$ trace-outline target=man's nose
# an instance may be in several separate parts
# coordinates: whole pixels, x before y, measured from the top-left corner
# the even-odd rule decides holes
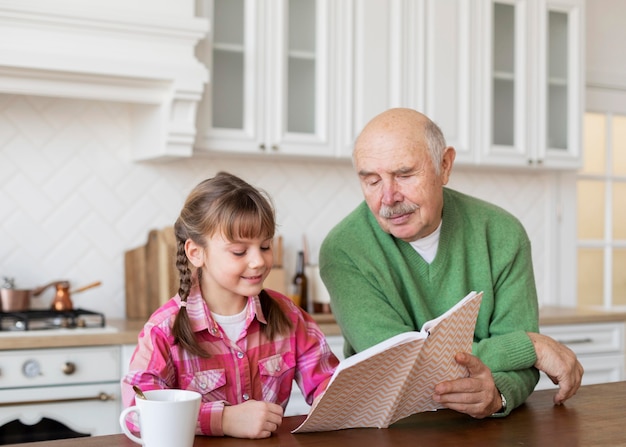
[[[383,193],[382,200],[384,204],[391,204],[396,203],[402,200],[402,196],[395,181],[391,181],[383,184]]]

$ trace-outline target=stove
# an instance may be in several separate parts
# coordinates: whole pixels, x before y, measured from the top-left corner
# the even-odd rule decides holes
[[[104,328],[106,323],[104,314],[79,308],[65,311],[47,310],[31,310],[11,312],[0,312],[0,332],[6,331],[15,332],[58,329],[93,328]]]

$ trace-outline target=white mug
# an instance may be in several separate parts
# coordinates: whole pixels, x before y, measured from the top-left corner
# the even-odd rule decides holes
[[[146,447],[193,447],[195,432],[201,401],[201,395],[195,391],[171,389],[145,391],[144,394],[147,399],[135,398],[135,405],[127,408],[121,412],[119,420],[122,430],[126,436],[134,442]],[[137,436],[130,431],[127,425],[127,415],[136,413],[141,436]]]

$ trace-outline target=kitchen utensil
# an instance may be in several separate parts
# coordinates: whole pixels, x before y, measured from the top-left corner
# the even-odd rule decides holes
[[[30,306],[30,298],[33,290],[26,289],[2,288],[0,291],[0,310],[3,312],[16,312],[28,310]]]
[[[28,310],[30,307],[30,300],[33,290],[27,289],[17,289],[15,286],[15,278],[3,277],[3,282],[2,287],[0,290],[0,310],[3,312],[18,312]]]
[[[56,292],[51,306],[52,310],[61,311],[73,310],[73,304],[71,300],[70,293],[78,293],[92,288],[101,285],[100,280],[74,290],[70,292],[70,283],[66,279],[61,281],[55,281],[33,290],[33,296],[38,296],[49,287],[54,286],[56,287]]]
[[[133,385],[133,389],[138,397],[145,400],[147,399],[143,392],[142,391],[137,385]]]

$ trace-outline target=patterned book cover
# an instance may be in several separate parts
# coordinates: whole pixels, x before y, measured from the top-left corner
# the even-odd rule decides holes
[[[397,335],[343,361],[335,372],[325,393],[315,402],[306,419],[293,433],[325,431],[362,427],[385,428],[402,418],[418,412],[433,411],[443,407],[431,399],[434,386],[439,382],[467,376],[467,370],[456,363],[453,356],[458,352],[471,352],[475,325],[483,293],[472,292],[441,316],[424,324],[421,332],[409,332]]]

